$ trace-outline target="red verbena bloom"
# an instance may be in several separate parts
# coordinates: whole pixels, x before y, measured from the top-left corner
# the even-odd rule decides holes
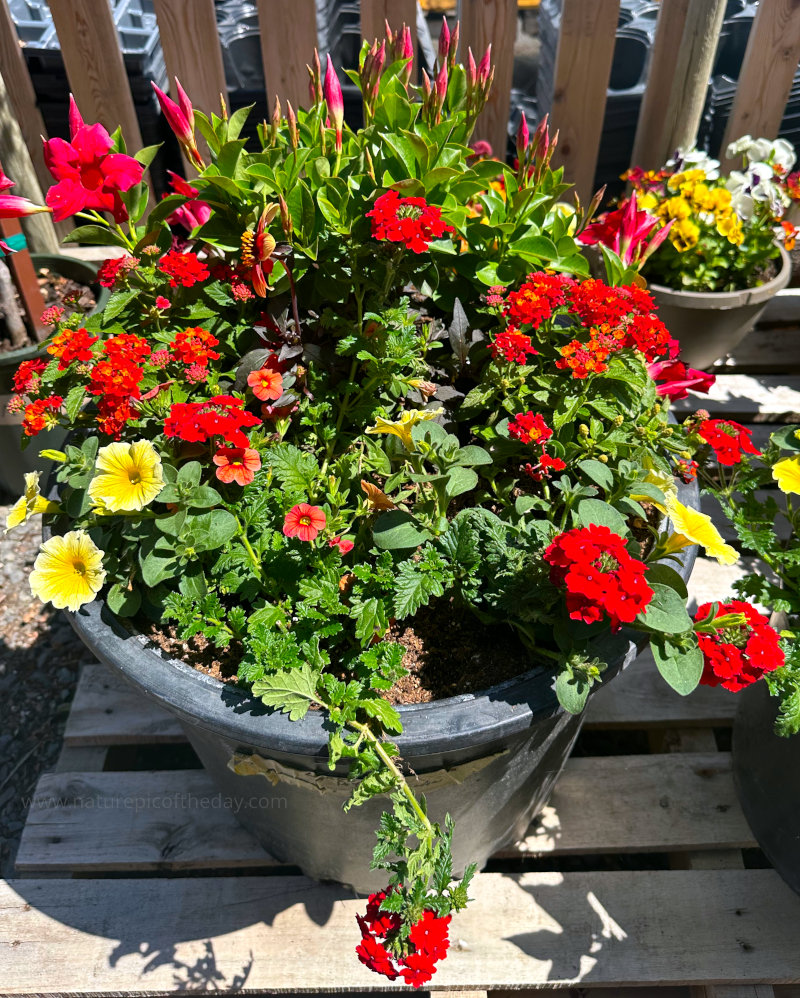
[[[539,352],[534,348],[530,337],[515,330],[511,329],[497,334],[490,348],[494,359],[501,355],[507,362],[513,362],[523,365],[527,364],[529,355],[535,355]]]
[[[55,325],[62,318],[65,313],[64,308],[54,305],[44,310],[40,318],[41,325]]]
[[[534,481],[542,481],[545,477],[549,478],[553,472],[561,471],[566,468],[566,463],[560,458],[553,457],[543,450],[541,456],[537,465],[525,464],[523,469]]]
[[[608,365],[605,363],[612,351],[611,345],[608,340],[592,336],[588,342],[582,342],[576,339],[560,348],[561,358],[555,362],[558,369],[571,369],[573,379],[586,379],[591,374],[599,374],[607,370]]]
[[[509,432],[523,444],[543,444],[553,436],[553,430],[546,423],[541,414],[534,414],[531,410],[526,413],[515,415],[508,425]]]
[[[214,437],[220,437],[232,446],[244,448],[249,447],[249,441],[243,430],[261,424],[261,419],[244,410],[245,401],[228,395],[220,395],[203,402],[183,403],[173,404],[165,422],[165,435],[169,437],[177,437],[185,441],[205,443]]]
[[[592,525],[585,528],[575,528],[558,535],[545,551],[544,558],[551,566],[551,583],[566,588],[566,604],[570,618],[591,624],[608,617],[612,631],[618,630],[623,623],[631,622],[646,608],[654,594],[645,578],[646,565],[629,554],[624,539],[605,526]]]
[[[118,224],[129,216],[119,194],[141,182],[144,168],[132,157],[119,153],[112,153],[113,143],[108,131],[101,124],[85,125],[72,97],[70,97],[70,142],[57,137],[43,142],[45,164],[57,183],[48,190],[45,203],[52,209],[54,221],[59,222],[87,208],[111,213]]]
[[[696,431],[703,441],[710,445],[720,465],[731,466],[741,462],[743,454],[760,455],[760,451],[753,445],[750,430],[735,421],[719,419],[706,419],[701,422]]]
[[[235,483],[241,486],[245,486],[253,481],[255,473],[261,466],[261,459],[259,453],[254,448],[231,447],[220,447],[213,456],[212,460],[216,467],[216,477],[225,484]]]
[[[155,305],[159,310],[163,310],[167,309],[172,305],[169,299],[163,296],[157,296],[155,300]]]
[[[13,376],[13,390],[21,394],[28,394],[35,390],[39,387],[42,372],[47,368],[48,364],[44,359],[35,358],[31,360],[23,361]]]
[[[47,347],[47,352],[59,359],[58,370],[65,370],[75,361],[87,362],[93,359],[92,345],[98,341],[98,336],[91,336],[85,328],[80,328],[76,330],[67,329],[57,335]]]
[[[103,345],[103,351],[110,361],[123,363],[138,364],[151,354],[151,347],[145,339],[135,334],[122,333],[108,339]]]
[[[657,394],[668,397],[671,401],[688,397],[688,391],[707,393],[716,381],[715,375],[688,367],[685,363],[679,360],[665,360],[649,364],[648,371],[651,378],[657,383],[656,388]]]
[[[529,274],[526,281],[515,291],[509,294],[504,312],[514,325],[531,325],[537,330],[544,321],[551,318],[556,309],[566,303],[565,290],[572,283],[572,279],[562,274],[554,274],[543,272]]]
[[[414,253],[422,253],[428,250],[431,240],[440,238],[446,233],[451,233],[455,230],[442,219],[440,207],[428,204],[422,197],[402,197],[394,190],[390,190],[377,198],[371,211],[366,213],[371,220],[371,230],[373,238],[402,244]]]
[[[171,351],[174,359],[187,364],[196,364],[204,368],[210,360],[220,359],[220,354],[212,349],[220,343],[217,338],[207,330],[201,327],[191,327],[175,334],[170,346]]]
[[[699,645],[704,657],[704,666],[700,684],[711,686],[720,685],[734,693],[758,680],[766,673],[784,665],[785,658],[779,644],[779,634],[770,626],[768,618],[760,613],[748,602],[737,600],[719,604],[718,614],[742,614],[746,620],[742,625],[725,627],[710,634],[698,633]],[[713,604],[706,603],[698,607],[694,620],[699,621],[707,618]]]
[[[137,267],[139,263],[138,259],[131,256],[122,256],[105,260],[98,269],[97,278],[99,284],[107,288],[113,288],[121,272],[123,276]]]
[[[297,537],[302,541],[310,542],[314,540],[326,524],[326,516],[324,511],[319,507],[304,502],[296,505],[286,514],[283,527],[283,534],[288,537]]]
[[[23,430],[26,436],[35,436],[47,428],[52,428],[57,425],[57,414],[63,403],[63,397],[52,395],[43,399],[35,400],[25,407],[23,419]]]
[[[171,249],[159,260],[157,265],[159,270],[170,278],[169,283],[171,287],[182,286],[188,288],[209,278],[209,270],[205,263],[199,260],[196,254],[190,252],[182,253]]]
[[[267,359],[263,367],[250,373],[247,379],[247,383],[251,388],[255,397],[262,401],[277,401],[283,394],[283,388],[282,375],[277,357],[272,353]]]
[[[354,548],[354,543],[352,539],[340,537],[341,536],[334,536],[328,542],[330,547],[337,547],[342,555],[348,554]]]

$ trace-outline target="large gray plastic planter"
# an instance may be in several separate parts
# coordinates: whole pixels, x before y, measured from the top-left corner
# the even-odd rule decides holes
[[[658,316],[665,324],[673,337],[680,342],[682,360],[694,368],[707,368],[733,350],[753,328],[772,297],[788,285],[791,275],[791,261],[785,250],[780,247],[780,270],[772,280],[756,288],[733,292],[699,292],[677,291],[655,283],[647,285],[658,307]]]
[[[130,632],[99,599],[68,618],[89,650],[180,721],[185,734],[242,825],[249,829],[275,859],[298,866],[313,879],[341,881],[364,893],[384,885],[385,873],[368,871],[383,800],[373,800],[345,815],[341,809],[353,788],[342,765],[332,774],[327,767],[327,732],[322,712],[309,712],[303,720],[292,723],[285,715],[267,711],[260,701],[164,655],[140,634]],[[554,697],[552,672],[545,666],[537,666],[520,676],[482,691],[428,703],[400,707],[404,731],[397,740],[402,756],[417,775],[411,785],[427,794],[430,815],[441,822],[448,811],[456,821],[453,853],[457,870],[474,860],[483,865],[491,854],[522,836],[531,820],[544,805],[566,761],[583,720],[564,711]],[[634,632],[606,633],[596,649],[611,662],[605,682],[631,663],[638,652]],[[696,485],[679,487],[680,501],[698,508],[698,491]],[[685,550],[680,575],[688,580],[697,551]]]

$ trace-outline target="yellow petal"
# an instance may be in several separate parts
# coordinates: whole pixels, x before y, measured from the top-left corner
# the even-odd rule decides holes
[[[38,471],[25,473],[25,493],[13,506],[7,515],[5,532],[27,521],[32,515],[57,512],[61,509],[57,503],[47,500],[40,495],[39,481],[40,475]]]
[[[777,462],[772,468],[772,476],[776,481],[780,490],[785,493],[800,494],[800,458],[786,458]]]
[[[42,544],[30,577],[31,593],[43,602],[50,602],[56,608],[74,611],[93,600],[104,584],[106,573],[102,566],[103,553],[85,531],[71,531],[64,535],[51,537]]]
[[[667,543],[667,550],[678,550],[692,543],[698,544],[704,548],[707,555],[716,559],[720,564],[731,565],[738,561],[738,552],[725,542],[709,516],[680,503],[674,495],[667,495],[667,510],[675,530]]]
[[[99,449],[97,461],[98,472],[91,482],[88,492],[94,504],[105,512],[127,512],[140,511],[157,497],[164,485],[161,459],[151,442],[146,439],[132,443],[116,442]]]

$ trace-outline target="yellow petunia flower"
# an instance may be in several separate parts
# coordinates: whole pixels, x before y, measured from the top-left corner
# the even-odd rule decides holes
[[[44,603],[51,602],[55,608],[76,611],[82,606],[93,601],[104,584],[106,573],[102,566],[103,551],[98,548],[85,531],[70,531],[64,535],[51,537],[41,545],[30,579],[31,593]]]
[[[414,443],[411,432],[414,426],[423,421],[431,420],[441,414],[444,410],[440,408],[435,410],[404,410],[399,421],[393,422],[381,417],[377,417],[375,426],[366,429],[366,433],[371,435],[388,434],[397,436],[403,443],[407,450],[411,451],[415,450]]]
[[[40,475],[38,471],[25,473],[25,491],[23,495],[10,509],[6,520],[6,532],[11,529],[25,522],[33,515],[58,512],[60,508],[58,503],[46,499],[40,495],[39,481]]]
[[[772,468],[772,475],[781,491],[785,493],[800,494],[800,457],[793,458],[785,458],[777,462]]]
[[[157,497],[164,485],[161,458],[150,441],[142,440],[132,443],[115,442],[99,449],[97,460],[98,473],[93,479],[87,491],[95,505],[108,512],[125,512],[140,511]]]
[[[671,554],[695,544],[702,546],[708,556],[716,559],[720,564],[733,565],[738,559],[738,554],[732,546],[727,544],[711,521],[709,516],[684,505],[673,494],[667,494],[667,511],[675,531],[668,539],[664,553]]]

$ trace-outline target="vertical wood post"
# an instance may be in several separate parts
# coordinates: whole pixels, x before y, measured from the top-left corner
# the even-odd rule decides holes
[[[387,21],[393,30],[401,29],[404,22],[410,28],[415,52],[417,48],[417,9],[416,0],[361,0],[361,37],[371,43],[376,39],[380,42],[385,36],[385,29],[384,22]]]
[[[459,13],[461,24],[460,51],[466,54],[468,46],[472,49],[476,62],[480,60],[488,45],[492,44],[492,59],[495,69],[495,77],[488,101],[476,124],[474,138],[489,141],[495,156],[501,160],[505,160],[508,130],[514,47],[517,31],[517,0],[459,0]]]
[[[12,276],[25,314],[33,331],[35,339],[40,342],[46,338],[50,330],[40,322],[45,305],[36,274],[28,249],[22,249],[5,258],[3,262],[7,264]],[[18,219],[0,219],[0,239],[7,239],[22,232]]]
[[[311,64],[317,40],[316,5],[315,0],[257,0],[262,55],[269,110],[277,96],[285,113],[286,100],[291,102],[295,111],[300,107],[309,107],[309,79],[306,66]]]
[[[664,160],[659,158],[667,105],[665,97],[670,91],[675,73],[690,0],[671,0],[660,5],[646,88],[640,108],[631,161],[631,165],[639,165],[646,169],[660,168]]]
[[[49,0],[50,11],[55,25],[70,86],[80,109],[87,122],[100,122],[111,132],[120,126],[128,148],[134,150],[142,147],[142,139],[109,0]]]
[[[227,98],[227,89],[213,0],[153,0],[168,77],[170,96],[175,99],[173,79],[177,77],[196,108],[208,115],[220,112],[220,94]],[[199,131],[196,137],[199,150],[204,159],[208,157],[208,147]],[[184,156],[185,173],[188,164]]]
[[[773,138],[777,136],[800,56],[800,0],[761,0],[756,11],[743,61],[731,114],[726,127],[720,155],[725,167],[733,165],[724,159],[728,144],[745,134],[760,137]]]
[[[564,0],[555,69],[554,92],[551,114],[551,130],[559,129],[559,143],[554,156],[554,165],[564,167],[566,180],[574,184],[582,201],[587,201],[591,196],[601,138],[619,14],[619,0],[595,0],[591,4],[580,0]]]
[[[653,149],[654,164],[660,165],[678,148],[689,149],[695,144],[725,11],[725,0],[689,0],[688,7],[671,86],[666,96],[666,108],[661,136]]]

